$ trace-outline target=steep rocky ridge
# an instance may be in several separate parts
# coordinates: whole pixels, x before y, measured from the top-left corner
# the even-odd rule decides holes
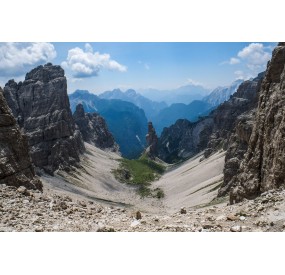
[[[195,155],[206,147],[208,142],[208,138],[212,131],[213,120],[210,116],[193,123],[185,119],[181,119],[177,120],[175,124],[169,127],[164,129],[159,139],[158,144],[158,157],[163,160],[169,163],[174,163],[191,157]]]
[[[145,136],[147,133],[147,119],[143,110],[134,105],[133,103],[114,99],[102,99],[97,96],[96,95],[83,90],[79,90],[69,95],[71,110],[74,112],[79,102],[83,105],[85,112],[97,112],[104,118],[110,131],[114,137],[116,142],[120,147],[120,151],[124,157],[131,158],[136,158],[140,156],[145,147]]]
[[[155,158],[157,155],[157,150],[158,136],[157,138],[156,132],[151,121],[150,123],[149,121],[148,126],[148,134],[146,135],[146,139],[148,147],[146,150],[146,151],[148,155],[151,159],[155,159]]]
[[[27,73],[24,81],[17,83],[12,79],[5,85],[4,94],[8,104],[20,126],[24,131],[27,136],[31,152],[32,160],[36,166],[43,169],[47,172],[52,174],[57,168],[69,170],[73,166],[77,166],[80,160],[80,155],[84,150],[84,146],[80,132],[75,129],[75,125],[71,113],[67,91],[67,84],[63,69],[59,66],[53,66],[50,62],[44,66],[40,66]]]
[[[204,157],[208,157],[215,152],[221,149],[228,149],[229,141],[231,135],[234,130],[237,123],[237,118],[242,114],[253,109],[257,104],[257,95],[264,73],[260,73],[255,79],[243,82],[229,100],[223,103],[210,113],[208,116],[200,118],[197,122],[193,123],[186,120],[179,120],[172,126],[164,129],[159,140],[159,157],[164,160],[171,163],[191,157],[203,150],[205,150]]]
[[[34,168],[31,161],[29,151],[28,143],[25,136],[21,132],[19,127],[9,108],[3,95],[3,91],[0,87],[0,184],[12,185],[16,187],[23,186],[30,189],[42,189],[42,184],[40,180],[35,176]]]
[[[93,145],[101,149],[107,149],[114,152],[118,152],[120,147],[116,144],[112,135],[109,131],[105,121],[99,114],[95,113],[85,113],[84,109],[82,104],[78,104],[75,111],[73,115],[74,120],[80,131],[82,135],[84,141]]]
[[[210,94],[203,98],[203,102],[204,101],[212,105],[213,106],[217,106],[226,101],[230,98],[230,96],[236,92],[239,86],[243,81],[244,80],[239,79],[235,81],[230,85],[228,86],[218,87],[211,92]]]
[[[284,114],[285,110],[285,72],[284,68],[285,62],[285,43],[279,43],[273,52],[271,61],[268,64],[265,76],[261,86],[258,105],[254,122],[254,126],[252,132],[249,142],[248,148],[243,160],[240,165],[236,178],[236,182],[237,186],[231,191],[231,202],[237,202],[245,198],[252,198],[267,190],[277,188],[284,185],[285,179],[285,118]]]
[[[236,179],[238,171],[240,164],[243,159],[246,152],[248,148],[249,140],[253,129],[255,113],[256,109],[253,109],[241,115],[237,119],[236,126],[234,131],[229,139],[228,144],[225,160],[224,173],[224,178],[223,183],[220,189],[219,188],[218,196],[223,196],[229,193],[230,189],[237,184],[237,179]]]
[[[205,157],[207,157],[218,149],[222,148],[226,150],[228,148],[228,144],[230,137],[236,126],[238,122],[237,118],[242,114],[253,109],[257,106],[258,92],[260,88],[261,82],[264,76],[264,72],[260,73],[255,79],[244,81],[239,87],[237,91],[232,95],[230,99],[219,106],[211,115],[213,118],[213,132],[209,140],[205,153]]]

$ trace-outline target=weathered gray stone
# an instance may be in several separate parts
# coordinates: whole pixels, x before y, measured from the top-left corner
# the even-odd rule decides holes
[[[82,103],[76,106],[76,110],[73,115],[74,120],[78,128],[82,135],[84,141],[93,145],[101,149],[107,149],[114,152],[119,152],[119,147],[116,143],[113,136],[109,131],[105,121],[103,117],[96,113],[85,113]]]
[[[257,196],[263,192],[280,187],[285,184],[285,118],[284,114],[285,110],[285,45],[281,43],[274,49],[271,60],[268,64],[265,76],[260,89],[258,106],[251,136],[249,141],[249,145],[236,178],[237,185],[232,191],[230,195],[231,203],[238,202],[245,198],[249,199]]]
[[[3,95],[2,89],[0,87],[0,184],[4,184],[11,185],[16,187],[23,186],[30,189],[42,189],[42,183],[35,175],[34,169],[30,157],[28,144],[25,136],[21,132],[11,112]]]
[[[150,123],[149,121],[148,126],[148,133],[146,136],[146,140],[148,148],[146,150],[147,154],[151,159],[155,159],[158,153],[158,138],[156,134],[156,132],[151,121]]]
[[[52,174],[56,169],[69,169],[73,166],[77,166],[80,160],[80,155],[84,150],[84,145],[79,131],[75,129],[75,125],[71,113],[67,91],[67,84],[63,69],[59,66],[53,66],[50,62],[44,66],[40,66],[27,73],[24,81],[17,84],[14,80],[10,80],[5,86],[4,93],[7,102],[20,126],[24,131],[27,136],[29,145],[31,149],[31,154],[32,160],[36,166],[42,168],[47,172]]]

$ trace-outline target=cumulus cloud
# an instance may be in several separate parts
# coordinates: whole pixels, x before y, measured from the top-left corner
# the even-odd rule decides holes
[[[97,76],[101,69],[107,69],[112,71],[116,71],[123,72],[127,71],[127,67],[118,63],[117,61],[111,59],[111,56],[108,54],[101,54],[98,52],[94,52],[92,46],[88,43],[85,44],[85,50],[78,47],[73,48],[68,51],[68,55],[66,61],[62,62],[62,66],[71,70],[73,74],[73,77],[78,78],[83,78],[88,77]]]
[[[246,47],[239,51],[237,55],[240,59],[244,60],[247,64],[247,66],[250,70],[255,71],[265,69],[267,63],[270,59],[271,57],[271,53],[269,53],[262,43],[251,43]]]
[[[0,43],[0,72],[2,76],[18,76],[24,74],[31,69],[36,66],[50,61],[56,57],[56,52],[54,46],[50,43],[46,43]]]

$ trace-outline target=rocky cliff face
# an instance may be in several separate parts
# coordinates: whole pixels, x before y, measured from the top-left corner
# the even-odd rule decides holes
[[[120,151],[122,156],[130,159],[139,157],[145,148],[145,136],[147,133],[147,119],[143,110],[134,105],[133,103],[114,99],[102,99],[97,96],[96,95],[83,90],[77,90],[77,91],[69,95],[70,103],[73,113],[80,102],[83,105],[85,112],[98,113],[104,118],[108,126],[108,128],[114,137],[116,142],[120,147]]]
[[[242,114],[250,110],[251,110],[257,106],[258,91],[259,91],[261,82],[264,76],[264,73],[260,73],[257,77],[252,80],[244,81],[239,87],[237,91],[233,94],[229,100],[220,105],[217,109],[213,111],[211,115],[213,118],[213,132],[209,139],[208,145],[205,151],[205,157],[207,157],[217,150],[222,148],[226,150],[228,148],[230,137],[236,126],[238,121],[237,118]]]
[[[158,142],[158,157],[165,161],[169,163],[174,163],[188,158],[193,156],[202,150],[206,148],[208,142],[209,136],[212,132],[213,124],[213,120],[210,116],[205,118],[201,119],[197,122],[193,123],[185,119],[177,120],[175,124],[169,127],[164,129]]]
[[[219,106],[206,117],[200,118],[197,122],[193,123],[186,120],[179,120],[173,125],[163,131],[159,140],[159,157],[164,160],[172,163],[190,157],[205,149],[204,157],[208,157],[213,153],[221,149],[227,150],[227,149],[234,139],[230,142],[231,136],[237,124],[240,123],[240,129],[242,124],[240,121],[245,121],[242,118],[238,119],[239,116],[254,109],[257,105],[257,96],[264,74],[265,73],[260,73],[255,79],[246,81],[241,84],[236,92],[232,95],[230,99]],[[228,159],[232,158],[229,153]]]
[[[70,109],[69,100],[67,94],[67,84],[63,69],[59,66],[53,66],[50,62],[44,66],[40,66],[27,73],[24,81],[17,83],[13,80],[8,81],[4,89],[4,95],[8,104],[20,126],[24,131],[27,136],[31,151],[31,156],[33,161],[36,166],[42,168],[47,172],[52,174],[57,169],[63,169],[67,170],[77,165],[80,160],[79,156],[84,150],[84,145],[79,131],[75,129],[75,126]]]
[[[156,132],[151,121],[150,123],[149,121],[148,126],[148,134],[146,136],[146,141],[148,146],[147,151],[146,149],[148,155],[151,159],[155,159],[155,156],[156,158],[158,152],[157,151],[158,138],[156,134]]]
[[[25,136],[21,132],[4,98],[3,91],[0,87],[0,184],[5,184],[14,186],[18,187],[22,185],[30,189],[37,189],[42,190],[42,184],[40,180],[35,177],[34,169],[30,158],[29,151],[28,143]]]
[[[101,116],[96,113],[85,113],[84,109],[82,104],[78,104],[74,113],[73,116],[75,122],[82,135],[84,141],[104,150],[106,149],[110,150],[114,152],[118,152],[120,147],[116,144],[112,135],[109,131],[105,121]]]
[[[236,178],[240,164],[243,159],[246,152],[248,148],[249,140],[253,129],[255,113],[255,108],[252,111],[246,112],[238,117],[236,123],[235,131],[231,135],[228,142],[228,146],[225,158],[224,175],[224,180],[222,185],[218,192],[218,196],[223,196],[229,193],[230,189],[238,183]]]
[[[227,150],[225,158],[224,176],[224,180],[218,194],[219,196],[223,196],[229,193],[230,189],[236,185],[237,181],[236,177],[240,164],[243,159],[246,152],[248,148],[249,141],[254,123],[254,118],[256,109],[258,102],[258,96],[263,78],[265,73],[262,73],[258,75],[258,77],[249,81],[245,81],[240,87],[235,95],[235,98],[241,99],[240,103],[236,106],[239,108],[236,108],[239,113],[242,112],[236,119],[232,121],[230,128],[225,126],[226,129],[231,129],[227,132],[231,135],[225,140]],[[213,149],[211,147],[210,153]]]
[[[285,110],[285,43],[280,43],[273,51],[272,59],[267,67],[266,73],[260,89],[259,100],[252,132],[244,159],[241,163],[236,178],[236,186],[231,192],[230,197],[231,203],[240,201],[244,198],[252,198],[267,190],[277,188],[284,184],[285,180],[285,118],[284,114]]]

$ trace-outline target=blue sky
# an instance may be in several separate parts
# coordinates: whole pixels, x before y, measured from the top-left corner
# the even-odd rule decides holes
[[[239,78],[247,79],[264,70],[276,43],[251,42],[243,43],[196,43],[192,42],[186,43],[128,43],[124,42],[116,43],[65,43],[0,43],[0,85],[2,86],[10,79],[23,80],[25,73],[35,66],[49,62],[60,65],[65,69],[68,82],[68,92],[70,93],[77,89],[86,89],[92,92],[97,93],[116,88],[124,90],[129,88],[140,89],[148,88],[171,89],[191,83],[200,84],[208,88],[212,89],[218,86],[229,84]]]

